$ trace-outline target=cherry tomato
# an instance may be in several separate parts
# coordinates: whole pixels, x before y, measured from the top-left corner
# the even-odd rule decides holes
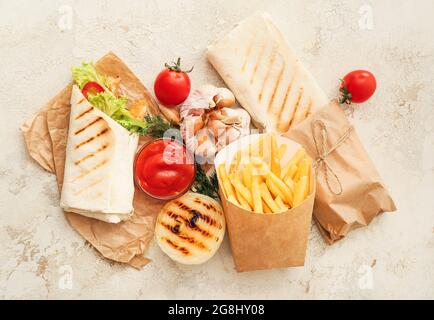
[[[88,94],[90,94],[94,95],[98,93],[103,92],[105,91],[103,87],[97,83],[95,82],[87,82],[83,88],[82,91],[83,95],[87,98],[88,98]]]
[[[357,103],[361,103],[366,101],[374,94],[377,85],[375,77],[371,72],[364,70],[356,70],[349,73],[343,78],[342,83],[340,90],[341,94],[340,102],[349,104],[352,102]]]
[[[155,81],[154,86],[154,91],[156,96],[161,103],[167,106],[172,107],[180,104],[186,100],[190,93],[191,88],[191,84],[190,79],[188,75],[193,69],[193,68],[187,71],[182,71],[180,63],[182,59],[178,58],[177,62],[172,65],[165,64],[166,69],[160,72]]]

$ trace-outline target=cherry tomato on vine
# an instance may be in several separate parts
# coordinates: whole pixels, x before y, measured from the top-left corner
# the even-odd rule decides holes
[[[154,91],[156,96],[161,103],[167,106],[172,107],[180,104],[186,100],[190,93],[191,87],[191,83],[190,79],[188,75],[193,69],[193,68],[187,71],[182,70],[181,65],[181,60],[182,59],[178,58],[177,62],[170,65],[166,63],[164,70],[160,72],[155,81],[154,86]]]
[[[356,70],[349,73],[341,80],[342,82],[340,89],[341,95],[340,99],[340,103],[345,103],[349,104],[354,103],[361,103],[367,101],[374,94],[377,85],[375,77],[371,72],[364,70]]]

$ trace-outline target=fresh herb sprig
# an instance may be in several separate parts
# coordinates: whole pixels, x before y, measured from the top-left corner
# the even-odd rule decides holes
[[[195,180],[191,189],[192,191],[206,195],[219,201],[218,186],[217,174],[214,172],[209,178],[200,165],[200,164],[196,163],[196,176]]]
[[[149,135],[156,138],[160,138],[163,137],[168,130],[177,130],[179,133],[179,127],[174,125],[167,121],[163,119],[164,118],[160,115],[146,115],[144,119],[145,123],[146,123],[145,134]]]
[[[174,130],[169,132],[173,135],[175,139],[182,139],[179,131],[179,127],[172,124],[167,121],[160,115],[146,115],[140,125],[130,121],[130,119],[124,121],[119,119],[118,121],[121,125],[131,132],[135,133],[142,136],[151,136],[155,138],[161,138],[165,136],[169,130]]]

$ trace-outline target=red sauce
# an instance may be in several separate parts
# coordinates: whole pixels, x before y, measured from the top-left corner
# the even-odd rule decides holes
[[[167,139],[160,139],[152,141],[141,149],[136,157],[135,168],[135,173],[136,183],[140,185],[144,192],[153,197],[162,199],[175,198],[188,190],[193,182],[195,177],[195,168],[194,161],[192,156],[181,143]]]

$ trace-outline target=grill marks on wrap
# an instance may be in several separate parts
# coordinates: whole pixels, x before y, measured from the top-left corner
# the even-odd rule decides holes
[[[270,98],[268,105],[267,111],[270,111],[272,108],[275,98],[277,92],[280,86],[281,81],[285,70],[285,66],[283,64],[279,72],[279,74],[275,83],[274,84],[273,88],[273,92]],[[265,87],[265,82],[264,85]]]
[[[82,172],[80,175],[73,179],[73,183],[74,182],[85,177],[86,176],[91,173],[102,167],[108,163],[108,160],[106,159],[104,159],[98,163],[90,169],[88,170],[82,170]]]
[[[98,153],[103,151],[109,147],[110,145],[110,143],[106,143],[104,144],[96,150],[94,152],[90,153],[89,154],[74,162],[77,166],[78,165],[83,162],[93,157],[98,154]]]
[[[253,69],[253,72],[250,79],[250,84],[253,84],[255,79],[256,73],[258,69],[260,64],[261,64],[262,58],[266,47],[265,45],[260,48],[260,51],[256,61],[255,65]]]
[[[263,94],[265,86],[267,83],[274,63],[275,57],[275,53],[273,52],[274,48],[273,46],[272,50],[271,57],[269,60],[268,66],[267,68],[266,75],[264,78],[258,98],[259,102],[262,102]]]
[[[81,189],[80,189],[73,194],[77,196],[79,195],[85,191],[86,191],[99,184],[104,181],[103,180],[101,177],[100,179],[98,179],[94,181],[85,187]]]
[[[303,98],[304,94],[304,87],[299,87],[296,98],[294,103],[291,104],[287,102],[289,98],[295,89],[297,85],[296,80],[297,76],[297,72],[294,72],[288,84],[283,96],[283,100],[275,114],[277,125],[279,132],[284,132],[288,131],[291,126],[294,122],[297,111],[301,106],[303,109],[303,115],[302,119],[306,117],[310,112],[312,106],[312,102],[310,98],[306,106],[302,106],[301,102]],[[279,78],[278,83],[280,83],[283,75],[283,71]],[[288,111],[292,112],[289,117],[285,116]],[[269,111],[272,107],[271,102],[268,106]],[[285,67],[282,68],[285,69]]]
[[[96,136],[91,137],[84,141],[80,143],[75,146],[75,149],[77,149],[83,146],[104,135],[108,133],[109,132],[109,128],[107,127],[105,128],[104,128],[95,135]]]
[[[101,116],[95,114],[95,107],[82,104],[87,100],[81,99],[75,106],[77,115],[74,119],[78,129],[74,131],[74,137],[76,137],[77,141],[74,147],[76,150],[89,145],[88,149],[84,148],[85,153],[81,153],[80,158],[73,159],[73,163],[80,168],[80,173],[75,176],[72,181],[74,182],[88,176],[92,173],[105,166],[109,163],[109,160],[105,153],[112,145],[107,139],[101,139],[109,134],[111,130],[108,125]],[[89,182],[85,181],[87,185],[75,191],[76,195],[86,192],[86,193],[90,192],[98,185],[103,182],[104,178],[97,179],[93,178]],[[91,159],[95,159],[94,163],[90,162],[88,166],[83,165]],[[102,195],[96,194],[95,197],[98,197]],[[93,133],[90,135],[85,133],[91,132]]]
[[[287,86],[287,87],[285,91],[284,99],[283,100],[279,107],[278,112],[275,114],[277,119],[280,119],[283,111],[284,110],[287,103],[288,98],[291,92],[293,81],[293,77]]]
[[[171,247],[185,255],[189,255],[192,253],[181,243],[186,243],[200,250],[210,250],[206,244],[205,240],[210,240],[219,241],[219,238],[212,234],[212,229],[217,229],[221,230],[223,228],[222,224],[215,220],[213,217],[200,212],[209,212],[215,214],[222,214],[218,209],[211,204],[205,203],[200,198],[196,198],[192,201],[203,208],[195,209],[180,200],[174,200],[172,205],[165,211],[166,216],[170,218],[170,222],[166,221],[160,221],[159,224],[167,230],[170,236],[162,237],[162,240],[168,243]],[[203,223],[210,227],[210,230],[205,230],[203,227]]]
[[[93,107],[89,107],[89,108],[82,112],[77,116],[76,116],[75,120],[78,120],[93,110]]]
[[[83,132],[88,128],[102,120],[104,119],[101,117],[97,117],[97,118],[84,126],[83,128],[76,130],[74,134],[77,135]]]
[[[301,119],[305,119],[307,117],[311,114],[311,109],[313,104],[312,99],[309,98],[307,105],[307,106],[304,111],[301,117]]]
[[[293,121],[298,108],[300,104],[301,99],[303,95],[303,88],[300,88],[297,95],[295,106],[292,108],[290,118],[289,116],[289,120],[285,121],[279,121],[278,124],[278,129],[280,132],[284,132],[288,131]],[[288,108],[288,105],[284,110],[285,112]],[[284,118],[282,117],[278,118],[280,119]]]
[[[241,68],[241,72],[243,73],[245,71],[248,60],[253,47],[253,42],[251,42],[248,47],[244,58],[244,61]]]
[[[308,101],[302,105],[304,94],[304,87],[299,87],[294,103],[290,98],[297,87],[297,65],[289,65],[283,57],[281,61],[277,57],[276,48],[273,43],[269,54],[265,54],[267,50],[267,44],[261,46],[257,48],[255,46],[255,39],[247,47],[241,67],[241,73],[247,73],[247,64],[250,62],[253,66],[250,76],[246,75],[250,84],[254,84],[257,72],[263,65],[266,69],[262,84],[258,89],[257,101],[261,106],[274,115],[277,127],[280,132],[286,132],[295,122],[295,117],[302,119],[306,117],[310,114],[313,103],[312,99],[307,99]],[[295,72],[292,75],[290,80],[284,79],[285,74],[294,68]],[[280,67],[274,76],[271,76],[274,65],[281,63]],[[267,86],[271,88],[269,98],[265,100],[265,91]],[[282,96],[278,98],[278,93],[281,88],[286,91],[282,92]],[[299,118],[297,112],[299,108],[303,109]],[[289,116],[285,116],[287,112],[291,112]],[[257,52],[256,56],[253,51]],[[251,61],[255,59],[256,57],[256,61]]]

